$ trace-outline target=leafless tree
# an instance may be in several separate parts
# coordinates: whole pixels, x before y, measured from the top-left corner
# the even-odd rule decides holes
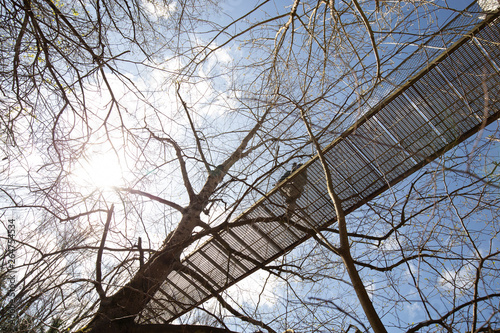
[[[263,269],[258,292],[239,283],[172,323],[149,323],[136,320],[148,305],[165,302],[155,297],[171,272],[184,270],[179,261],[203,241],[235,226],[233,219],[272,189],[292,163],[305,162],[335,138],[364,114],[359,107],[345,113],[346,105],[381,96],[371,95],[393,67],[442,28],[445,15],[462,15],[460,6],[442,1],[262,1],[257,3],[144,0],[122,1],[18,0],[1,2],[0,117],[1,156],[0,217],[5,228],[14,219],[16,235],[2,234],[2,264],[7,263],[6,243],[14,237],[15,270],[0,270],[1,279],[15,271],[15,298],[7,298],[2,292],[0,325],[7,320],[8,309],[16,308],[16,317],[31,321],[33,327],[50,327],[53,318],[60,318],[68,330],[86,332],[163,332],[304,331],[415,330],[437,326],[436,331],[498,329],[498,225],[498,207],[497,132],[488,127],[490,138],[460,148],[362,208],[353,216],[345,216],[330,180],[330,168],[323,162],[326,183],[339,223],[324,230],[306,230],[313,237]],[[301,193],[294,193],[279,221],[287,224]],[[412,306],[420,312],[411,323],[398,314]]]

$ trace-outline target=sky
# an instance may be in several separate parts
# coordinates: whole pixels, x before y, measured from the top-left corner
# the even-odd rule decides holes
[[[153,145],[147,146],[148,160],[141,159],[142,151],[130,146],[123,150],[119,146],[129,138],[117,126],[111,129],[112,137],[106,137],[103,127],[93,135],[90,143],[99,145],[90,146],[78,161],[69,167],[69,178],[82,197],[97,197],[108,203],[118,203],[121,199],[109,189],[113,186],[134,186],[138,180],[165,178],[161,182],[145,181],[147,188],[158,195],[184,202],[188,199],[183,194],[180,180],[169,176],[176,168],[172,153]],[[147,60],[137,66],[130,63],[122,64],[128,71],[127,77],[137,90],[144,92],[148,103],[141,101],[114,73],[107,73],[113,89],[124,109],[134,111],[122,113],[122,118],[115,112],[111,113],[110,123],[116,124],[122,121],[137,134],[144,122],[158,130],[163,129],[177,138],[192,138],[185,130],[189,124],[174,102],[177,98],[174,86],[168,85],[173,76],[186,62],[187,57],[170,58],[169,51],[164,51],[159,58],[162,68],[153,70]],[[245,59],[248,49],[235,43],[230,43],[214,51],[205,64],[196,68],[196,79],[181,86],[180,92],[189,105],[196,105],[196,111],[203,116],[193,119],[198,126],[208,124],[215,129],[222,128],[229,132],[235,128],[245,128],[249,120],[223,111],[241,107],[234,101],[240,94],[228,95],[227,88],[235,84],[245,73],[239,72],[233,77],[227,74],[227,67],[239,60],[244,64],[255,59]],[[332,289],[331,281],[327,280],[314,286],[305,284],[290,277],[289,284],[280,279],[270,278],[266,282],[267,274],[259,272],[228,291],[235,303],[242,302],[273,314],[276,310],[280,315],[279,320],[286,323],[292,320],[287,318],[291,306],[298,317],[312,312],[314,308],[284,303],[282,298],[294,288],[311,297],[328,298],[356,308],[358,307],[345,283],[341,281],[341,289]],[[159,244],[178,218],[177,214],[166,215],[164,211],[144,202],[142,208],[149,212],[149,245]],[[109,106],[110,92],[102,85],[98,87],[88,86],[86,92],[90,109],[99,110],[100,119],[91,125],[98,129]],[[115,221],[114,232],[109,238],[110,244],[123,246],[124,239],[128,240],[125,246],[132,246],[143,227],[138,223]],[[441,277],[430,282],[429,287],[439,286],[443,291],[447,289],[447,278],[457,274],[466,287],[471,273],[469,266],[459,267],[450,266],[448,270],[444,270]],[[253,7],[250,1],[237,0],[227,2],[223,8],[228,10],[228,16],[221,14],[219,24],[224,27],[231,18],[239,17]],[[40,165],[46,155],[32,146],[33,152],[20,162],[21,168],[12,171],[11,178],[20,180],[25,170],[31,170],[33,165]],[[26,215],[22,212],[10,210],[3,216],[14,215],[20,228],[26,228],[27,235],[40,232],[31,222],[38,220],[39,216]],[[265,11],[280,13],[290,10],[281,1],[270,2],[252,15],[251,20],[259,20],[265,17]],[[177,10],[174,4],[168,9],[151,3],[144,5],[158,21],[169,19],[169,10]],[[421,306],[416,302],[396,311],[411,320],[418,320],[422,312]],[[54,226],[45,230],[46,242],[56,249],[58,237],[62,237],[65,231]],[[225,150],[218,149],[229,142],[225,140],[229,135],[217,141],[220,146],[211,151],[211,161],[220,161]],[[205,44],[215,33],[208,33],[200,35],[193,35],[188,46]],[[373,291],[386,288],[380,285],[386,278],[378,276],[366,276]],[[95,221],[87,221],[68,225],[68,229],[74,228],[84,235]],[[308,250],[312,244],[308,243],[285,258],[293,263],[296,253]],[[498,160],[498,143],[488,154],[488,159]],[[449,5],[462,9],[469,1],[448,1]],[[400,271],[402,278],[410,279],[411,266]],[[259,296],[253,291],[256,284],[264,285],[264,292]],[[226,213],[222,205],[213,208],[223,219]],[[197,166],[191,165],[195,177],[199,174],[199,182],[204,178],[200,171],[195,173]],[[125,254],[108,259],[110,264],[124,258]],[[82,265],[81,271],[87,273],[91,271],[92,265]],[[153,165],[166,161],[163,170],[156,169]],[[327,258],[320,250],[312,259]],[[448,13],[432,17],[439,21],[450,14]],[[166,116],[161,119],[155,118],[152,110]],[[212,47],[224,43],[222,38],[213,42]],[[389,250],[395,245],[388,242],[382,245]],[[415,291],[409,287],[406,295],[415,295]],[[472,138],[465,146],[470,147],[476,142]],[[77,138],[81,133],[77,128],[72,134]],[[70,207],[69,211],[78,212],[79,207]],[[36,180],[43,180],[45,176],[41,172]],[[276,180],[269,180],[268,188],[272,187]],[[207,135],[215,135],[212,129],[207,129]],[[329,316],[324,309],[318,316]],[[74,120],[69,117],[64,120],[71,124]],[[26,185],[27,179],[19,181],[21,185]],[[23,202],[28,203],[31,198],[22,198]],[[404,188],[409,183],[402,183],[399,187]],[[485,163],[486,169],[491,167],[491,163]],[[230,27],[238,32],[240,27]],[[257,50],[252,56],[260,55]],[[481,140],[487,138],[485,132]],[[215,76],[216,80],[207,80]],[[31,142],[25,142],[27,148]]]

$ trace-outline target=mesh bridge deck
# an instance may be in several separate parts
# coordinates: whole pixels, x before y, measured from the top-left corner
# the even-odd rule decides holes
[[[347,213],[351,212],[488,124],[498,119],[500,112],[500,19],[491,17],[475,26],[478,21],[463,15],[454,22],[454,34],[443,34],[428,41],[427,45],[439,44],[442,48],[421,49],[400,65],[364,104],[365,115],[325,149],[325,155],[333,173],[335,191],[343,201],[343,208]],[[137,318],[138,322],[160,323],[172,321],[301,243],[310,237],[299,227],[322,229],[335,221],[335,210],[328,196],[321,164],[315,157],[305,164],[285,182],[257,202],[233,222],[253,221],[221,232],[188,256],[182,262],[186,270],[172,272],[148,306]],[[278,217],[287,213],[288,197],[294,186],[303,187],[289,225]],[[487,87],[489,99],[485,108],[485,87]],[[430,63],[424,60],[436,59]]]

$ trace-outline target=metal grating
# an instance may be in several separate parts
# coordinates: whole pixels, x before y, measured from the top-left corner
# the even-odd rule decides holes
[[[458,29],[459,33],[446,35],[446,41],[429,40],[430,44],[450,47],[431,63],[418,62],[424,51],[420,50],[401,68],[396,69],[391,86],[383,85],[377,95],[389,96],[380,102],[366,101],[366,105],[374,104],[366,115],[325,149],[325,155],[334,174],[334,187],[346,212],[351,212],[378,194],[479,130],[483,126],[500,117],[500,19],[489,18],[489,22],[482,22],[469,32]],[[137,321],[155,323],[170,322],[220,292],[291,249],[309,237],[304,228],[319,230],[335,222],[335,210],[328,197],[321,165],[317,159],[312,159],[286,180],[235,220],[251,222],[221,232],[184,259],[183,264],[188,270],[172,272],[154,299],[139,316]],[[307,181],[295,202],[294,211],[288,211],[287,194],[299,189],[298,180],[307,176]],[[408,73],[417,62],[422,70],[410,79],[401,78],[401,72]],[[456,24],[460,27],[471,26],[473,21],[464,23],[463,15]],[[489,97],[485,99],[485,86]],[[189,275],[189,269],[197,273]],[[288,213],[289,220],[282,217]],[[461,34],[466,36],[456,41]]]

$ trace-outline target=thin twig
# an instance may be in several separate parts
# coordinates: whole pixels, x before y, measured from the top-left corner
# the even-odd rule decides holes
[[[210,166],[203,152],[203,150],[201,146],[201,141],[197,134],[193,121],[191,117],[186,103],[183,99],[180,93],[180,85],[178,82],[176,85],[176,91],[177,95],[179,98],[184,109],[188,119],[196,142],[197,148],[200,154],[201,159],[204,164],[207,171],[211,171]]]
[[[352,0],[353,3],[361,17],[364,24],[369,34],[374,54],[376,61],[377,68],[376,75],[376,81],[380,80],[381,76],[381,69],[380,58],[378,52],[374,35],[374,33],[371,27],[368,19],[364,13],[360,5],[357,0]]]

